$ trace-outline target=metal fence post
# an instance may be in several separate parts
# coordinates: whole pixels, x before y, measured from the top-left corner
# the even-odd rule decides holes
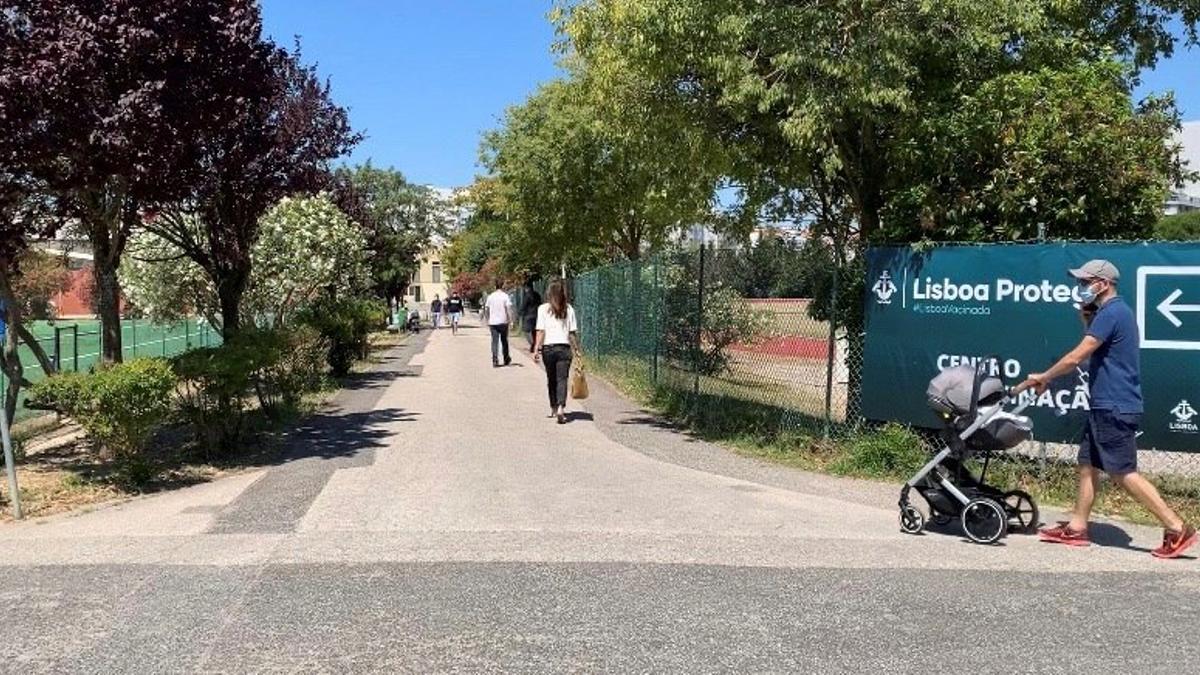
[[[72,326],[73,356],[73,368],[74,372],[79,372],[79,343],[78,322]]]
[[[161,343],[162,349],[162,356],[164,359],[167,355],[167,330],[164,328],[162,335]]]
[[[52,361],[55,372],[61,371],[61,327],[56,326],[54,330],[53,347],[53,357]],[[51,374],[46,373],[47,376]]]
[[[185,335],[185,350],[191,350],[190,320],[185,318],[185,319],[184,325]]]
[[[839,273],[840,261],[836,261],[833,267],[833,273],[829,315],[829,326],[827,348],[827,359],[825,385],[824,418],[824,438],[829,439],[831,427],[833,372],[836,356],[836,336],[838,312]]]
[[[137,341],[136,318],[130,318],[131,332],[132,355],[135,359],[137,355],[137,348],[138,346]]]
[[[1047,451],[1047,443],[1044,441],[1039,441],[1039,462],[1038,475],[1039,479],[1044,479],[1046,475]],[[1038,242],[1044,242],[1046,233],[1045,223],[1038,223]]]
[[[652,322],[654,337],[652,359],[652,381],[656,387],[659,383],[659,354],[661,334],[662,318],[661,314],[663,310],[659,295],[661,292],[659,279],[661,259],[658,259],[653,262],[653,291],[655,294],[654,306],[658,314],[657,320]]]

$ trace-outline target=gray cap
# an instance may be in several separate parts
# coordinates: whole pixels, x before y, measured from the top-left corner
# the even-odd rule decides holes
[[[1070,269],[1069,272],[1074,278],[1082,280],[1093,279],[1101,279],[1116,283],[1120,279],[1120,274],[1116,266],[1112,263],[1106,260],[1100,259],[1095,259],[1087,262],[1077,269]]]

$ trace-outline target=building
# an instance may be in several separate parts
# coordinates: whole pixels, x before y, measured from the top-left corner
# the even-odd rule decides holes
[[[431,248],[422,254],[418,262],[417,270],[413,273],[408,290],[404,298],[405,303],[411,306],[415,305],[424,312],[428,311],[429,305],[435,296],[445,300],[450,294],[450,280],[445,272],[441,258],[442,254],[442,248]]]
[[[1183,123],[1175,139],[1181,147],[1180,157],[1186,162],[1186,169],[1193,171],[1200,171],[1200,120]],[[1196,211],[1200,211],[1200,181],[1189,181],[1178,189],[1174,190],[1164,205],[1164,214],[1169,215]]]

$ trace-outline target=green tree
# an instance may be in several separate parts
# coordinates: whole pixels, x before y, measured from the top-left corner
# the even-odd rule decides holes
[[[1200,241],[1200,211],[1193,211],[1162,217],[1157,223],[1154,230],[1154,238],[1158,239],[1178,241]]]
[[[709,219],[720,158],[713,140],[696,127],[670,97],[632,82],[602,91],[595,90],[586,72],[575,70],[566,78],[544,85],[523,104],[508,110],[502,127],[484,136],[482,158],[495,183],[491,200],[495,210],[510,222],[510,245],[526,253],[529,261],[547,265],[611,258],[637,259],[648,249],[660,248],[674,230]]]
[[[417,265],[417,258],[430,244],[434,235],[444,234],[446,230],[445,214],[447,207],[433,190],[408,182],[400,171],[375,167],[369,161],[361,166],[339,168],[334,175],[336,201],[362,229],[366,237],[369,253],[369,263],[374,290],[380,297],[389,298],[402,295]]]

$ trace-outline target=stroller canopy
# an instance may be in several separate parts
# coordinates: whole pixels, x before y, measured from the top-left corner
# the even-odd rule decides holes
[[[951,415],[963,415],[970,412],[972,395],[976,373],[975,367],[968,365],[961,365],[944,370],[931,380],[927,389],[927,399],[929,404],[936,412]],[[999,378],[988,376],[980,383],[978,397],[986,405],[999,399],[1004,394],[1004,386]]]

